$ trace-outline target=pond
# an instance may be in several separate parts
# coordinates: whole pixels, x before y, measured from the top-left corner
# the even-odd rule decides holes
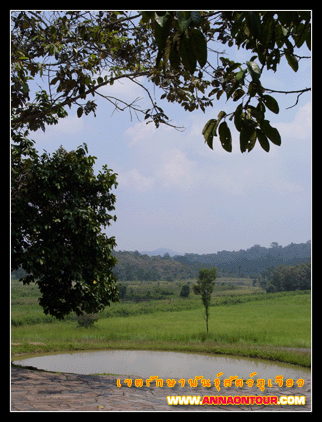
[[[242,358],[213,355],[202,355],[185,353],[135,350],[109,350],[107,351],[81,352],[70,354],[60,354],[43,356],[14,361],[14,363],[21,366],[29,366],[48,371],[82,374],[113,374],[148,378],[157,375],[162,378],[186,379],[201,375],[205,378],[214,379],[219,372],[223,372],[225,377],[238,375],[239,378],[248,379],[251,373],[257,372],[253,379],[261,378],[268,379],[273,379],[278,375],[282,375],[286,379],[298,379],[309,374],[311,370],[289,364],[285,364],[255,359]]]

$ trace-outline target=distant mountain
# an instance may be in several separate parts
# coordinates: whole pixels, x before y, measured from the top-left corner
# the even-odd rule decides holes
[[[170,257],[181,255],[180,253],[167,248],[159,248],[152,251],[141,251],[140,253],[141,255],[156,256],[162,256],[166,253],[167,253],[171,256]]]
[[[246,250],[232,251],[222,251],[212,254],[200,254],[187,253],[183,255],[179,255],[173,250],[166,248],[159,248],[153,251],[113,251],[113,254],[118,261],[113,272],[116,277],[121,281],[126,280],[146,280],[155,281],[164,280],[168,281],[192,279],[196,279],[201,268],[206,268],[217,267],[217,277],[247,277],[258,278],[262,272],[266,270],[270,267],[276,267],[281,264],[288,265],[293,265],[307,261],[311,254],[311,241],[305,243],[297,244],[292,243],[284,247],[273,241],[270,248],[262,247],[257,244]],[[163,256],[167,253],[173,257]]]
[[[254,273],[260,274],[264,270],[271,266],[275,267],[281,264],[288,265],[294,265],[298,263],[305,262],[311,255],[311,242],[310,240],[305,243],[296,244],[292,243],[284,247],[275,242],[271,244],[270,248],[263,247],[257,244],[246,250],[232,251],[221,251],[211,254],[205,254],[201,255],[192,253],[187,253],[182,256],[172,258],[183,264],[191,264],[196,263],[208,266],[214,266],[222,270],[227,273],[232,273],[240,275]]]

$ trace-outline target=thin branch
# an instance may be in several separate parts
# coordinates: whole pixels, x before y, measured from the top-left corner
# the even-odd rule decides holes
[[[138,14],[133,16],[130,16],[126,18],[119,19],[118,18],[117,23],[121,23],[125,21],[132,20],[141,16],[141,13]]]
[[[27,123],[30,119],[34,120],[40,118],[61,108],[65,106],[73,103],[79,99],[85,97],[89,94],[95,92],[100,88],[113,82],[116,80],[124,78],[137,77],[142,76],[146,76],[150,73],[146,71],[144,72],[133,72],[128,74],[124,74],[119,76],[113,77],[106,81],[102,82],[102,83],[90,88],[85,92],[74,97],[70,97],[61,103],[52,106],[40,112],[36,113],[31,116],[28,114],[14,119],[12,123],[14,129],[16,127],[22,123]]]
[[[311,91],[311,88],[306,88],[301,90],[287,91],[275,90],[263,87],[265,90],[266,91],[274,93],[291,94],[296,93],[300,93],[301,96],[304,92]]]
[[[295,104],[294,104],[291,106],[286,108],[286,109],[290,109],[294,107],[298,104],[299,98],[304,92],[302,92],[298,94],[297,97]]]
[[[113,96],[109,96],[101,94],[100,92],[97,92],[95,93],[108,101],[115,106],[116,109],[120,111],[124,111],[127,108],[132,108],[132,109],[143,113],[144,111],[139,108],[138,106],[134,106],[134,104],[138,101],[142,99],[143,98],[138,97],[134,99],[131,103],[128,103]],[[126,106],[123,107],[119,107],[118,103],[122,103]]]
[[[299,98],[302,94],[306,92],[311,91],[311,88],[306,88],[301,90],[289,91],[272,90],[270,89],[264,88],[266,91],[276,93],[288,94],[292,94],[296,93],[298,94],[297,97],[296,102],[291,106],[286,108],[286,109],[290,109],[294,107],[298,104]]]

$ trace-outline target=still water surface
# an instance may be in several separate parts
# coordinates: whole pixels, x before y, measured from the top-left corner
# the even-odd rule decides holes
[[[205,378],[216,378],[218,372],[223,372],[225,377],[238,375],[239,378],[248,379],[251,373],[257,372],[253,379],[262,378],[266,379],[273,378],[278,375],[283,375],[284,379],[292,378],[296,380],[308,375],[310,371],[290,364],[274,363],[267,361],[253,359],[204,355],[170,352],[131,350],[110,350],[108,351],[84,352],[36,357],[17,361],[13,363],[23,366],[32,366],[36,368],[51,371],[81,374],[114,374],[150,378],[148,377],[157,375],[161,378],[193,378],[201,375]]]

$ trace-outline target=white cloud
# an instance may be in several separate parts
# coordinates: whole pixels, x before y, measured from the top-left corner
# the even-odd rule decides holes
[[[69,134],[73,134],[82,131],[84,126],[84,122],[83,117],[79,118],[78,118],[76,114],[75,116],[68,116],[64,119],[60,119],[58,124],[56,126],[52,126],[53,130],[56,130],[65,133]]]
[[[129,104],[137,98],[136,106],[144,108],[147,104],[146,93],[144,89],[132,80],[128,78],[124,78],[114,81],[114,85],[106,85],[100,88],[99,91],[102,95],[114,97],[125,102]],[[144,86],[146,80],[145,76],[134,79],[139,83]],[[119,106],[121,107],[125,107],[120,101]],[[103,73],[102,78],[105,74]]]
[[[80,132],[84,130],[84,121],[83,117],[79,118],[75,115],[73,116],[69,115],[65,118],[59,119],[58,124],[56,125],[46,125],[45,133],[41,130],[34,132],[32,138],[37,141],[39,140],[43,141],[46,140],[50,140],[53,138],[57,138],[57,134],[65,134],[69,135],[74,134]]]
[[[282,138],[302,139],[306,139],[311,137],[312,122],[312,106],[310,101],[303,106],[299,108],[297,112],[293,121],[288,123],[278,123],[274,125],[279,131]]]
[[[141,192],[147,191],[152,189],[154,185],[154,179],[151,177],[146,177],[141,174],[136,168],[133,169],[126,172],[122,172],[122,171],[118,173],[118,182],[122,187],[126,188],[133,189],[133,188]]]
[[[212,116],[195,115],[186,121],[188,128],[184,133],[180,133],[168,127],[162,126],[157,130],[152,124],[147,126],[145,122],[137,123],[125,131],[133,169],[126,173],[126,185],[133,187],[140,191],[163,188],[169,191],[187,194],[201,194],[208,195],[216,192],[233,197],[241,197],[249,194],[253,199],[257,194],[261,196],[265,192],[280,195],[303,195],[304,188],[299,179],[295,178],[289,169],[294,172],[294,161],[298,160],[298,149],[291,143],[290,134],[300,139],[309,136],[311,128],[311,104],[309,103],[299,109],[293,122],[287,123],[271,123],[280,130],[283,141],[281,148],[272,144],[269,153],[264,152],[258,143],[250,154],[241,154],[239,147],[239,134],[234,128],[232,122],[230,126],[233,139],[233,153],[227,153],[221,146],[219,139],[215,137],[213,151],[205,144],[201,132],[205,122]],[[295,157],[290,163],[290,151]]]
[[[148,141],[155,133],[157,129],[156,129],[154,123],[146,124],[146,122],[140,122],[138,123],[137,123],[133,126],[129,127],[124,133],[126,136],[130,138],[129,146],[130,145],[131,146],[135,145],[139,145],[140,143],[144,143],[144,141]]]
[[[168,188],[174,188],[178,189],[187,193],[191,191],[195,186],[196,182],[198,178],[198,173],[197,169],[198,163],[195,161],[189,160],[184,152],[177,148],[176,149],[172,149],[165,152],[163,154],[162,164],[160,170],[156,174],[163,187]]]

